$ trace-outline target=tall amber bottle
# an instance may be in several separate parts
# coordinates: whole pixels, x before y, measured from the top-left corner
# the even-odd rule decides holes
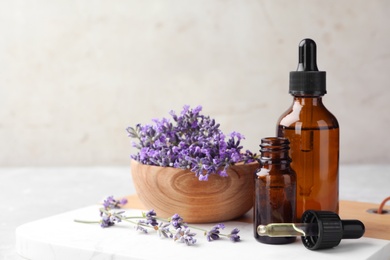
[[[290,168],[290,164],[291,160],[289,156],[289,142],[287,138],[268,137],[261,140],[260,150],[261,154],[260,160],[261,166],[255,174],[255,198],[253,215],[254,235],[257,241],[268,244],[285,244],[295,242],[295,237],[275,237],[259,236],[256,228],[260,225],[266,225],[272,223],[295,223],[296,177],[294,170]]]
[[[280,118],[277,125],[277,136],[282,137],[287,137],[290,141],[290,156],[292,159],[292,168],[296,171],[297,177],[297,204],[296,215],[298,222],[304,211],[309,210],[321,210],[332,211],[338,214],[339,204],[339,126],[337,119],[327,109],[322,102],[322,98],[326,93],[326,72],[318,70],[316,62],[316,43],[310,39],[303,39],[299,45],[299,62],[297,71],[290,72],[290,93],[293,97],[293,104]]]

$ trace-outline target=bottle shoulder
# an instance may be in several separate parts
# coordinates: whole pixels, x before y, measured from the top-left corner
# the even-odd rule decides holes
[[[296,176],[296,172],[291,168],[290,163],[267,163],[267,166],[264,166],[264,162],[260,164],[263,166],[256,170],[256,175],[259,177],[268,177],[275,176],[292,175]]]
[[[337,119],[323,104],[316,106],[309,106],[303,105],[298,102],[294,102],[294,104],[281,115],[278,121],[277,125],[279,126],[291,128],[295,127],[297,125],[302,128],[320,128],[318,129],[327,128],[332,129],[339,128],[339,124]]]

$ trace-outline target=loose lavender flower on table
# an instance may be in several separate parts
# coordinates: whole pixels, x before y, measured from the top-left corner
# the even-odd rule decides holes
[[[157,229],[159,236],[164,236],[166,238],[173,238],[173,235],[170,229],[169,228],[171,224],[170,223],[166,223],[160,222],[158,225],[158,229]]]
[[[188,245],[192,245],[196,243],[196,239],[193,237],[197,234],[196,233],[192,233],[188,227],[181,227],[177,229],[174,238],[175,241],[178,241],[182,243],[186,243]]]
[[[212,227],[213,228],[206,233],[205,233],[207,240],[210,242],[214,240],[219,240],[221,235],[229,238],[231,242],[239,242],[240,240],[240,236],[237,234],[241,231],[237,228],[234,228],[231,232],[230,234],[222,234],[220,230],[221,230],[225,228],[225,224],[224,226],[223,222]]]
[[[215,240],[219,239],[220,229],[224,229],[225,227],[225,225],[221,223],[216,225],[207,233],[206,237],[208,241]]]
[[[125,198],[123,198],[119,200],[114,199],[114,197],[113,196],[109,196],[103,201],[103,205],[106,210],[117,208],[119,208],[123,205],[127,204],[127,199]]]
[[[132,144],[140,151],[131,157],[135,160],[143,164],[150,165],[188,169],[195,173],[199,180],[204,181],[208,180],[209,174],[218,174],[225,177],[227,176],[226,171],[228,167],[239,162],[243,162],[248,163],[257,160],[257,155],[248,151],[241,153],[243,147],[239,144],[245,137],[236,131],[226,136],[219,128],[220,125],[216,123],[214,119],[201,114],[202,109],[201,105],[193,109],[188,106],[184,106],[182,112],[178,115],[172,111],[170,112],[173,122],[168,119],[164,118],[160,120],[154,119],[152,125],[144,125],[138,124],[135,128],[131,127],[126,128],[130,138],[138,140]]]
[[[144,214],[146,218],[146,223],[152,226],[157,226],[158,224],[157,220],[156,219],[156,215],[157,215],[154,210],[151,210],[149,211]]]
[[[148,232],[147,228],[144,227],[148,225],[147,224],[145,221],[141,220],[139,220],[136,227],[136,230],[140,231],[146,234],[147,232],[148,234]]]
[[[176,229],[181,228],[183,224],[183,218],[181,218],[177,213],[175,214],[170,218],[170,222],[172,226]]]
[[[232,242],[236,242],[240,241],[240,236],[238,234],[240,230],[236,228],[234,228],[228,236],[229,238]]]
[[[124,211],[116,212],[113,213],[108,211],[104,209],[101,209],[100,212],[101,219],[100,224],[103,228],[112,226],[116,223],[119,223],[124,218],[122,214],[124,213]]]
[[[193,245],[197,242],[196,233],[191,231],[191,229],[195,229],[203,231],[208,241],[217,240],[222,236],[228,237],[232,242],[236,242],[240,241],[240,237],[238,235],[239,231],[236,227],[230,234],[223,234],[219,231],[225,228],[225,225],[221,223],[212,227],[209,231],[192,225],[188,225],[179,214],[175,214],[171,217],[167,219],[163,219],[159,218],[154,210],[150,210],[137,216],[126,216],[124,211],[119,211],[112,207],[109,207],[107,203],[115,202],[119,200],[116,200],[110,195],[103,203],[103,207],[99,209],[101,219],[97,221],[74,220],[75,222],[82,223],[98,223],[103,228],[108,228],[113,226],[118,223],[126,222],[132,224],[135,228],[135,230],[145,234],[147,234],[151,231],[156,231],[159,236],[163,238],[168,238],[178,242],[184,243],[187,245]]]

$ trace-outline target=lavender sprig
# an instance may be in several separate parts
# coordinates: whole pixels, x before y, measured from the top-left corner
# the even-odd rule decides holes
[[[150,231],[156,231],[159,236],[163,238],[168,238],[178,242],[184,243],[189,246],[193,245],[197,242],[196,233],[192,232],[191,229],[196,229],[204,232],[204,234],[209,242],[220,239],[220,236],[228,237],[230,241],[235,242],[240,241],[239,230],[235,227],[230,234],[224,234],[220,231],[225,228],[225,225],[221,223],[214,226],[209,230],[204,229],[186,224],[180,215],[176,214],[167,219],[159,218],[154,210],[151,210],[144,212],[139,216],[126,216],[124,211],[119,211],[114,208],[108,207],[106,201],[117,201],[111,195],[103,202],[103,207],[99,209],[101,219],[98,221],[75,220],[75,222],[82,223],[97,223],[103,228],[111,227],[118,223],[123,222],[131,223],[135,228],[136,230],[146,234]],[[117,208],[120,207],[118,203]]]
[[[197,106],[192,110],[187,104],[179,115],[172,111],[170,112],[173,122],[166,118],[160,119],[154,119],[152,125],[143,125],[139,124],[134,127],[129,127],[126,129],[130,138],[135,139],[132,145],[140,151],[130,157],[143,164],[150,165],[188,169],[195,173],[199,180],[204,181],[208,180],[209,174],[217,174],[226,177],[228,167],[242,161],[246,163],[257,160],[257,155],[247,151],[242,153],[241,140],[246,139],[240,133],[234,132],[227,136],[219,129],[220,125],[216,123],[214,119],[201,114],[202,106]]]

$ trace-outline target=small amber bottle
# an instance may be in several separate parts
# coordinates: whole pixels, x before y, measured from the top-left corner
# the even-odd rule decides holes
[[[295,242],[295,237],[275,237],[259,236],[257,233],[257,227],[260,225],[266,225],[272,223],[295,223],[296,193],[296,175],[294,171],[290,166],[291,160],[289,156],[289,142],[287,138],[270,137],[261,139],[260,152],[261,152],[260,163],[261,167],[255,172],[255,196],[253,220],[254,226],[254,235],[257,241],[268,244],[285,244]]]
[[[298,222],[305,210],[315,210],[330,211],[338,213],[339,179],[338,173],[339,169],[339,127],[338,122],[334,116],[327,110],[322,101],[322,96],[326,94],[326,71],[318,71],[316,60],[316,45],[314,41],[310,39],[303,39],[299,45],[299,62],[297,70],[290,73],[290,92],[293,96],[293,103],[289,109],[281,116],[277,124],[277,136],[289,138],[290,144],[290,156],[292,160],[291,165],[296,172],[297,176],[297,202],[296,217]]]

